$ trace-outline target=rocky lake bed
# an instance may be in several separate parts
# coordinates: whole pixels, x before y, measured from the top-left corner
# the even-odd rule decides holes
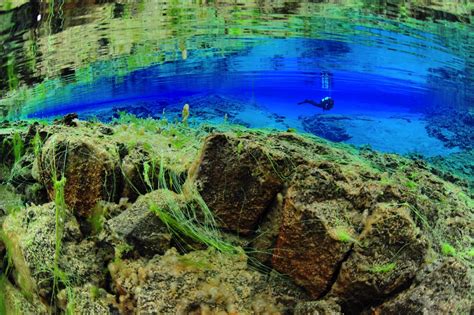
[[[382,314],[468,314],[472,312],[474,204],[472,181],[452,172],[445,161],[428,161],[416,156],[406,157],[324,140],[315,136],[290,131],[258,130],[226,123],[194,125],[162,119],[141,118],[128,114],[122,114],[107,123],[80,120],[70,115],[51,123],[29,121],[6,123],[0,130],[0,237],[0,256],[3,260],[0,276],[0,313],[13,314]]]

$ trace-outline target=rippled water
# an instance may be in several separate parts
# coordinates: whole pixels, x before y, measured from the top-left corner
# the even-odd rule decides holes
[[[161,117],[163,111],[176,112],[188,102],[195,119],[204,121],[228,119],[251,127],[292,128],[314,133],[335,141],[343,141],[358,145],[369,144],[378,149],[391,152],[437,155],[472,149],[474,120],[474,54],[473,5],[465,1],[451,1],[447,4],[435,5],[426,1],[294,1],[26,1],[2,1],[0,16],[0,115],[13,119],[28,117],[49,117],[75,111],[84,116],[108,120],[121,109],[145,116]],[[331,111],[297,103],[305,99],[319,100],[328,96],[334,98],[335,106]]]

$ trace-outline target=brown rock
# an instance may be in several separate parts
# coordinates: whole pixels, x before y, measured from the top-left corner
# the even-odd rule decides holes
[[[372,215],[367,220],[366,225],[347,260],[343,264],[336,281],[331,290],[330,294],[339,298],[345,310],[350,313],[367,304],[379,302],[410,283],[424,262],[429,245],[427,241],[410,217],[410,209],[405,206],[390,204],[379,204]]]
[[[335,177],[331,174],[333,170],[325,164],[321,170],[318,165],[304,166],[298,168],[297,173],[302,175],[296,176],[289,188],[284,201],[283,218],[275,250],[272,259],[273,267],[277,270],[287,274],[310,292],[313,298],[317,298],[327,291],[340,264],[352,247],[355,231],[354,224],[350,219],[355,211],[350,202],[342,198],[342,192]]]
[[[51,201],[56,197],[53,185],[53,178],[61,179],[62,174],[66,178],[65,195],[65,200],[67,204],[78,216],[87,217],[95,206],[100,200],[113,201],[118,201],[120,189],[121,177],[119,158],[115,145],[104,139],[82,134],[73,134],[69,133],[58,133],[50,137],[43,147],[39,167],[41,180],[46,187]]]
[[[379,306],[366,311],[365,314],[467,314],[472,313],[472,297],[473,287],[472,274],[469,268],[463,263],[452,258],[447,258],[425,267],[417,276],[411,287]]]
[[[207,138],[200,157],[190,172],[190,178],[197,186],[199,192],[210,209],[214,212],[225,228],[244,234],[248,234],[253,231],[262,215],[269,206],[276,195],[282,188],[282,180],[275,171],[270,156],[261,145],[244,138],[240,139],[226,134],[216,134]]]

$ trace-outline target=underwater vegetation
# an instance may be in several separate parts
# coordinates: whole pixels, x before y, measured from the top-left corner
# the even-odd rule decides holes
[[[18,121],[0,134],[2,146],[2,190],[8,191],[8,199],[0,201],[2,227],[0,249],[3,261],[0,283],[0,306],[2,314],[131,314],[135,313],[182,314],[305,314],[317,312],[353,314],[403,313],[468,314],[471,308],[473,252],[472,226],[474,211],[473,191],[468,182],[417,157],[404,157],[327,141],[308,134],[250,129],[225,122],[218,124],[189,124],[190,111],[189,105],[184,107],[181,118],[140,118],[124,113],[109,123],[79,120],[75,114],[53,122]]]

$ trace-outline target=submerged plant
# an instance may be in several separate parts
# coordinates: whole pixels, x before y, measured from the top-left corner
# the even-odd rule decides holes
[[[40,135],[38,131],[37,131],[32,141],[34,155],[37,159],[40,155],[43,143]]]
[[[190,109],[189,104],[185,104],[182,111],[182,123],[186,125],[187,125],[187,122],[190,115]]]
[[[336,240],[347,243],[358,243],[358,240],[353,237],[352,234],[347,231],[348,230],[342,227],[335,227],[331,232],[331,233]]]
[[[55,205],[55,252],[54,259],[53,282],[53,292],[59,288],[59,281],[61,277],[61,272],[59,268],[59,262],[61,251],[64,228],[66,213],[66,206],[64,193],[65,193],[66,178],[62,175],[61,179],[53,178],[53,184],[55,197],[54,201]]]
[[[14,163],[17,164],[20,160],[24,153],[24,144],[23,140],[21,136],[18,132],[15,132],[13,135],[12,142],[14,158]]]

